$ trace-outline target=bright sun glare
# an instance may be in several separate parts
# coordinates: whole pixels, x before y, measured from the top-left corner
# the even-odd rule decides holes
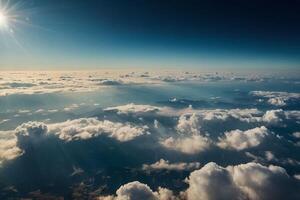
[[[4,27],[7,23],[7,17],[4,13],[0,11],[0,27]]]

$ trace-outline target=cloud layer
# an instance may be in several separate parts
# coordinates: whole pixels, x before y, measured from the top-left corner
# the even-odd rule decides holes
[[[247,199],[252,200],[267,199],[265,200],[278,199],[295,199],[300,194],[297,194],[297,189],[289,186],[289,184],[294,184],[294,179],[288,175],[284,169],[280,167],[271,165],[269,166],[264,166],[253,162],[237,165],[225,167],[220,166],[212,162],[207,164],[200,169],[193,171],[186,180],[188,187],[186,191],[183,191],[176,195],[170,190],[159,187],[157,192],[152,191],[148,185],[135,181],[122,186],[116,191],[116,195],[98,197],[102,200],[136,200],[140,199],[151,200],[170,200],[174,199],[189,200],[213,200],[228,199],[245,200]]]
[[[293,93],[283,92],[265,91],[253,91],[249,93],[251,94],[258,97],[266,98],[268,103],[277,106],[283,106],[287,105],[287,102],[293,100],[297,101],[298,100],[300,99],[300,93]]]
[[[0,107],[3,108],[0,114],[0,176],[2,180],[0,186],[0,199],[13,198],[33,198],[32,194],[55,196],[63,191],[67,198],[116,200],[145,199],[161,200],[236,199],[240,200],[277,199],[299,199],[299,192],[300,116],[297,88],[287,89],[288,92],[274,92],[273,80],[261,76],[243,77],[236,74],[184,72],[140,72],[120,71],[113,73],[103,72],[58,72],[8,73],[0,78]],[[264,91],[251,91],[261,86],[267,86]],[[290,87],[291,81],[279,88]]]
[[[250,82],[259,82],[268,80],[268,76],[255,74],[236,75],[228,73],[217,74],[209,72],[205,73],[198,73],[194,72],[186,73],[181,71],[167,72],[158,72],[154,71],[150,73],[146,73],[142,71],[136,72],[125,70],[111,71],[100,70],[96,71],[75,71],[71,72],[63,71],[45,71],[43,72],[31,71],[14,72],[4,71],[0,73],[1,77],[0,82],[0,96],[5,96],[17,94],[24,94],[28,95],[35,94],[56,93],[67,92],[85,92],[98,90],[106,86],[113,86],[133,84],[165,84],[177,82],[214,82],[227,81]]]
[[[0,163],[6,160],[10,160],[15,158],[21,155],[25,152],[24,148],[26,148],[27,142],[31,143],[37,141],[42,138],[49,136],[56,136],[60,139],[68,142],[76,140],[85,140],[97,137],[101,135],[105,135],[109,137],[113,138],[121,142],[126,142],[145,134],[151,134],[146,130],[148,129],[146,126],[140,127],[129,124],[125,124],[116,122],[112,122],[107,120],[101,121],[95,118],[80,118],[82,119],[69,120],[64,122],[51,124],[47,124],[40,122],[28,122],[23,124],[19,126],[14,130],[8,131],[0,131],[0,145]]]

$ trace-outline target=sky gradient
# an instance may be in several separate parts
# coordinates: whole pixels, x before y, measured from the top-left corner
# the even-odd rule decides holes
[[[18,22],[12,21],[9,24],[11,31],[0,29],[0,69],[90,69],[113,68],[160,68],[183,69],[187,68],[196,69],[206,68],[265,69],[299,69],[300,57],[300,2],[296,0],[287,2],[273,1],[200,1],[193,0],[183,1],[168,0],[160,1],[133,0],[129,1],[113,0],[109,1],[99,0],[80,1],[52,0],[33,0],[20,2],[15,0],[9,3],[9,15],[15,15]],[[2,0],[2,7],[7,3]]]

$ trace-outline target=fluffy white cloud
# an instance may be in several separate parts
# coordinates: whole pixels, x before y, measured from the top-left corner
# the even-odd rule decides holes
[[[202,168],[191,173],[187,181],[189,186],[186,192],[188,200],[197,200],[201,199],[205,200],[230,199],[242,199],[243,195],[236,184],[235,184],[233,179],[230,173],[227,169],[220,166],[214,163],[208,163]]]
[[[168,149],[179,151],[183,153],[189,154],[193,154],[198,153],[205,150],[209,148],[211,142],[209,138],[202,135],[201,136],[199,121],[198,117],[195,113],[191,115],[182,115],[179,119],[176,128],[179,135],[178,137],[170,137],[161,141],[161,145]]]
[[[280,122],[285,118],[284,111],[281,109],[277,109],[279,110],[273,110],[265,111],[267,112],[263,115],[262,120],[262,121],[273,124],[276,124]]]
[[[147,105],[128,104],[126,105],[106,108],[105,110],[108,111],[114,110],[120,114],[136,114],[141,115],[145,114],[154,113],[157,115],[172,117],[179,117],[179,122],[177,130],[183,130],[185,125],[193,129],[187,132],[192,132],[196,130],[195,128],[201,124],[207,122],[221,122],[231,120],[237,120],[242,122],[251,123],[259,123],[268,125],[269,124],[276,125],[286,119],[294,119],[300,120],[300,111],[284,111],[281,109],[274,110],[270,110],[263,112],[257,109],[194,109],[191,107],[183,109],[177,109],[169,107],[162,107]],[[188,123],[194,123],[192,124],[188,125]]]
[[[169,107],[156,107],[149,105],[140,105],[131,104],[123,106],[115,107],[113,109],[123,112],[142,112],[142,107],[145,112],[150,112],[157,111],[157,114],[164,116],[178,116],[183,118],[187,118],[189,116],[196,115],[192,117],[194,118],[198,117],[198,121],[202,120],[207,121],[224,121],[231,118],[246,122],[258,122],[262,121],[263,112],[256,109],[194,109],[191,107],[183,109],[176,109]]]
[[[194,113],[190,114],[182,114],[179,118],[178,123],[176,127],[177,132],[180,134],[179,137],[170,137],[160,142],[163,146],[169,149],[184,152],[182,153],[192,154],[200,152],[208,148],[211,142],[208,138],[203,136],[200,134],[199,115]],[[165,107],[157,107],[146,105],[142,105],[128,104],[128,105],[111,108],[105,110],[118,110],[119,113],[142,113],[155,112],[161,115],[170,115],[170,113],[177,115],[175,110],[171,108]]]
[[[49,132],[53,133],[59,137],[59,138],[64,140],[69,141],[80,139],[89,139],[98,136],[102,134],[106,134],[110,137],[112,137],[118,140],[123,142],[131,140],[139,136],[146,134],[148,132],[146,131],[147,127],[139,127],[133,126],[129,124],[125,124],[121,123],[108,121],[109,120],[100,121],[95,118],[80,118],[82,119],[68,120],[69,121],[53,124],[48,124]]]
[[[275,98],[270,98],[268,101],[268,103],[276,106],[285,106],[286,104],[287,99],[285,99],[281,97],[273,97]]]
[[[269,110],[264,113],[263,112],[256,109],[228,109],[230,110],[222,109],[218,109],[214,110],[204,110],[196,112],[199,115],[204,119],[202,120],[213,121],[225,121],[230,119],[235,119],[243,122],[252,123],[262,123],[273,124],[273,125],[281,122],[289,116],[292,116],[297,115],[297,111],[284,111],[281,109],[273,110]]]
[[[247,197],[249,199],[257,200],[260,199],[289,199],[288,196],[286,185],[290,183],[290,178],[286,172],[285,169],[280,167],[271,165],[267,167],[256,163],[246,163],[248,164],[243,164],[235,166],[230,166],[226,168],[230,172],[234,182]]]
[[[118,199],[133,199],[131,200],[137,199],[135,200],[142,199],[148,200],[152,199],[155,199],[155,196],[153,192],[150,188],[150,187],[144,184],[142,184],[139,182],[132,182],[120,187],[116,192]]]
[[[268,99],[268,103],[277,106],[285,106],[287,102],[288,101],[292,100],[296,100],[300,99],[300,93],[294,93],[282,92],[264,91],[253,91],[249,93],[252,94],[250,95],[261,97]]]
[[[11,160],[23,154],[23,150],[18,147],[17,144],[17,138],[12,131],[0,131],[0,166],[4,161],[9,160]]]
[[[170,137],[160,143],[164,146],[164,147],[182,152],[191,154],[200,152],[208,148],[211,143],[210,139],[206,137],[201,135],[200,130],[200,124],[206,121],[224,121],[230,118],[235,119],[249,123],[250,122],[254,122],[261,123],[263,122],[275,124],[282,121],[285,116],[283,110],[274,110],[268,111],[264,114],[256,109],[242,109],[222,110],[216,109],[218,110],[198,110],[198,113],[194,110],[194,113],[190,113],[182,114],[179,118],[178,123],[175,129],[183,136],[179,137]],[[260,144],[269,133],[266,127],[263,126],[245,131],[237,130],[226,132],[223,138],[219,138],[218,145],[222,148],[229,148],[239,150],[257,146]]]
[[[14,159],[26,152],[25,151],[24,149],[27,141],[35,142],[35,140],[44,135],[47,134],[47,127],[45,124],[37,122],[29,122],[23,124],[19,126],[14,130],[6,131],[0,131],[0,164],[5,161]]]
[[[168,149],[182,152],[183,153],[189,154],[193,154],[201,152],[207,150],[211,144],[211,141],[206,137],[204,137],[200,135],[191,135],[193,136],[174,138],[175,137],[170,137],[160,142],[162,146],[163,146]]]
[[[244,131],[238,130],[234,130],[229,132],[225,132],[224,137],[219,138],[219,141],[218,146],[222,148],[226,148],[238,150],[243,150],[248,148],[255,147],[261,144],[265,138],[267,136],[270,134],[267,128],[263,126],[252,129]]]
[[[36,137],[41,136],[47,134],[48,130],[48,129],[47,125],[41,122],[33,122],[29,121],[31,122],[24,123],[16,128],[15,131],[15,135],[18,137]]]
[[[284,169],[280,167],[270,165],[269,167],[263,166],[257,163],[250,163],[233,166],[229,166],[224,168],[214,163],[208,163],[202,168],[191,173],[187,181],[189,187],[186,192],[188,200],[195,200],[202,199],[206,200],[223,199],[248,199],[252,200],[267,199],[289,199],[289,195],[294,195],[289,193],[286,184],[291,184],[291,180]]]
[[[170,190],[165,188],[159,187],[157,192],[154,193],[157,199],[160,200],[178,200],[183,199],[180,197],[182,196],[174,195],[173,191]]]
[[[200,163],[198,162],[185,163],[185,162],[174,163],[170,163],[169,161],[162,159],[161,159],[155,163],[149,165],[145,164],[143,165],[142,169],[147,171],[158,170],[174,170],[178,171],[187,170],[192,170],[196,169],[200,167]]]
[[[174,200],[178,199],[173,195],[173,192],[167,189],[159,187],[157,192],[153,192],[149,186],[145,184],[135,181],[136,182],[131,182],[124,185],[119,188],[116,192],[116,196],[112,195],[108,196],[103,196],[97,198],[100,200]]]
[[[98,198],[100,200],[138,200],[142,199],[147,200],[210,200],[258,200],[262,199],[266,200],[295,199],[299,197],[292,178],[286,173],[285,169],[277,166],[264,166],[260,164],[252,162],[233,166],[223,167],[212,162],[207,164],[200,169],[193,171],[185,181],[189,185],[186,191],[181,192],[175,196],[173,192],[167,189],[159,187],[157,192],[153,192],[150,187],[137,181],[126,184],[122,186],[117,190],[116,195],[112,195]],[[296,174],[295,176],[296,180],[298,177]]]
[[[189,116],[187,115],[181,115],[178,121],[178,123],[176,129],[177,129],[179,133],[184,134],[195,135],[200,134],[200,127],[199,122],[199,118],[195,113]]]
[[[128,124],[121,123],[108,121],[109,120],[100,121],[95,118],[80,118],[82,119],[69,120],[64,122],[51,124],[47,124],[40,122],[30,122],[24,123],[16,128],[15,130],[5,131],[0,131],[0,164],[4,161],[13,159],[23,154],[28,142],[32,143],[37,141],[45,136],[52,135],[56,135],[61,139],[66,141],[81,140],[88,139],[99,136],[105,134],[122,142],[128,141],[145,134],[149,134],[146,126],[140,127],[135,126]]]
[[[261,121],[261,116],[260,118],[261,113],[259,110],[255,109],[232,109],[228,110],[224,109],[217,109],[215,110],[205,110],[199,113],[201,115],[202,115],[204,120],[210,121],[217,120],[224,121],[230,118],[231,118],[245,122],[249,122],[247,123],[253,122],[257,122]]]
[[[152,113],[154,112],[159,115],[166,116],[179,116],[183,121],[184,118],[189,119],[190,115],[194,119],[198,118],[198,120],[210,121],[215,120],[225,121],[229,118],[231,118],[246,122],[256,122],[260,121],[263,113],[256,109],[215,109],[211,110],[203,109],[194,109],[191,107],[183,109],[177,109],[169,107],[161,107],[149,105],[140,105],[131,103],[126,105],[110,107],[103,110],[109,111],[114,110],[121,114],[139,114]]]

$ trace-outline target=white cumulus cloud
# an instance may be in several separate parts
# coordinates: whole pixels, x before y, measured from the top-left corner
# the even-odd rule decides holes
[[[285,198],[289,199],[287,191],[286,184],[291,184],[290,179],[284,168],[279,167],[271,165],[267,167],[256,163],[246,163],[248,164],[243,164],[235,166],[231,166],[227,167],[227,170],[230,171],[232,177],[235,183],[240,189],[247,197],[249,199],[257,200],[260,199],[285,199]]]
[[[153,191],[148,185],[136,181],[128,183],[122,186],[116,191],[116,195],[104,196],[97,197],[100,200],[179,200],[258,200],[262,199],[267,200],[294,199],[300,198],[298,193],[297,195],[297,189],[293,186],[294,181],[286,172],[284,168],[272,165],[268,166],[264,166],[260,164],[252,162],[244,164],[222,167],[215,163],[211,162],[201,168],[190,173],[189,177],[185,181],[188,185],[187,190],[175,194],[171,190],[159,187],[157,191]],[[295,175],[295,179],[297,179],[298,175]]]
[[[234,199],[242,199],[243,195],[234,181],[230,173],[227,169],[217,165],[216,163],[208,163],[202,168],[191,173],[187,181],[189,186],[186,192],[187,198],[189,200],[197,200],[201,199],[206,200],[216,200],[221,199],[225,200]]]
[[[181,115],[178,121],[178,123],[176,129],[177,129],[179,133],[184,134],[195,135],[200,134],[200,127],[199,122],[199,118],[195,113],[189,116],[187,115]]]
[[[279,92],[269,91],[253,91],[249,93],[251,94],[251,95],[260,97],[265,98],[267,99],[268,103],[277,106],[284,106],[286,105],[288,101],[293,100],[299,100],[300,98],[300,93]]]
[[[177,199],[174,195],[172,191],[165,188],[158,187],[158,191],[154,192],[151,189],[148,185],[136,181],[125,184],[125,185],[121,186],[116,192],[116,195],[105,196],[101,196],[97,198],[100,200],[175,200]]]
[[[12,131],[0,131],[0,166],[4,161],[9,160],[11,160],[23,154],[23,150],[18,147],[17,144],[17,138]]]
[[[258,127],[256,128],[243,131],[237,129],[229,132],[225,132],[224,136],[219,138],[218,146],[222,148],[226,148],[238,150],[242,150],[260,145],[266,137],[270,134],[267,128],[263,126],[262,127]]]
[[[273,124],[276,124],[282,121],[285,117],[284,111],[281,109],[277,109],[279,110],[273,110],[265,111],[267,112],[263,115],[262,120],[265,122]]]
[[[199,162],[195,162],[185,163],[187,162],[170,163],[169,161],[162,159],[160,159],[160,160],[152,164],[148,165],[149,164],[144,164],[142,168],[142,169],[147,171],[158,170],[173,170],[177,171],[188,170],[192,170],[196,169],[200,167],[200,163]]]
[[[160,142],[162,146],[163,146],[168,149],[177,151],[188,154],[193,154],[201,152],[206,150],[210,147],[211,141],[206,137],[199,135],[191,135],[193,136],[174,138],[175,137],[170,137]]]
[[[98,136],[102,134],[106,134],[110,137],[112,137],[118,140],[123,142],[131,140],[139,136],[144,135],[147,131],[146,132],[147,126],[140,127],[134,126],[130,124],[126,124],[117,122],[112,122],[107,120],[101,121],[95,118],[80,118],[82,119],[69,120],[64,122],[53,124],[48,124],[49,132],[51,132],[58,136],[59,138],[64,140],[69,141],[80,139],[89,139]]]
[[[88,139],[99,136],[104,134],[117,140],[121,142],[124,142],[132,140],[137,137],[145,134],[149,134],[146,126],[134,126],[130,124],[109,121],[107,120],[101,121],[95,118],[82,118],[80,119],[70,120],[63,122],[51,124],[46,124],[42,122],[30,122],[24,123],[17,127],[16,129],[8,131],[0,131],[0,164],[4,161],[13,159],[23,154],[25,151],[27,143],[37,142],[40,138],[44,138],[45,136],[54,135],[63,140],[67,141],[67,142],[75,140],[83,140]]]
[[[188,200],[196,200],[200,199],[207,200],[229,199],[244,200],[248,199],[252,200],[269,199],[291,199],[295,191],[289,192],[288,184],[292,184],[292,181],[286,172],[285,169],[280,167],[271,165],[267,167],[256,163],[247,163],[234,166],[222,167],[214,163],[208,163],[202,168],[191,173],[187,181],[189,187],[186,192]]]

